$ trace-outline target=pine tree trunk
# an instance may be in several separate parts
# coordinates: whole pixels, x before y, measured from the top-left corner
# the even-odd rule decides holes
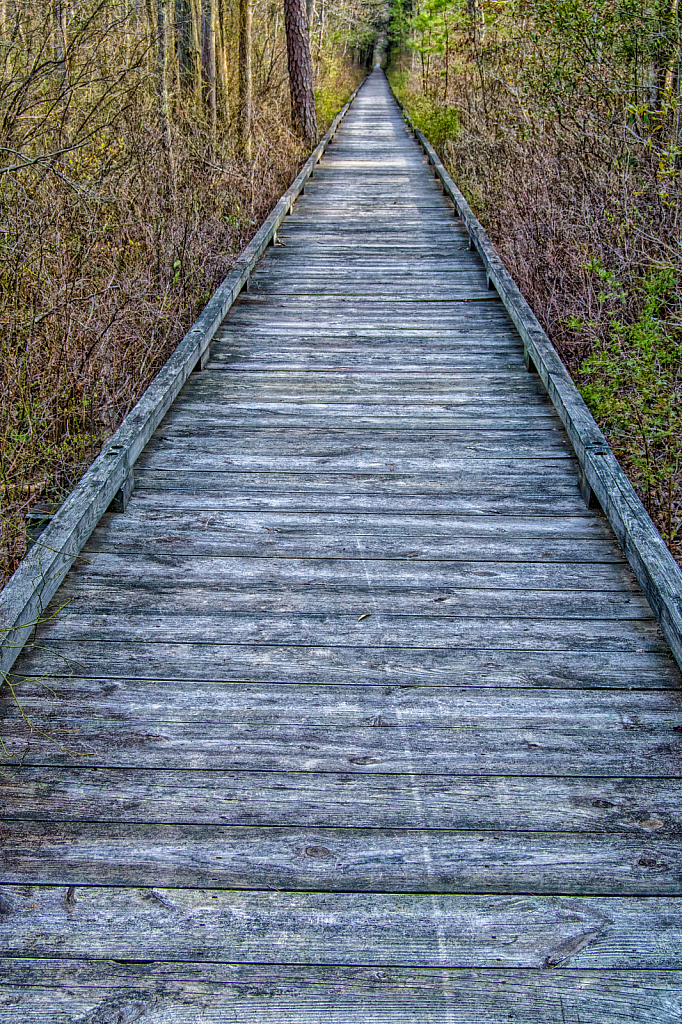
[[[209,119],[212,141],[215,137],[217,118],[216,89],[216,64],[214,10],[213,0],[202,0],[201,9],[202,88],[204,106]]]
[[[294,129],[304,140],[310,148],[316,144],[318,136],[316,116],[312,66],[306,8],[306,0],[284,0],[285,19],[292,114],[292,121]]]
[[[252,112],[252,80],[251,57],[252,13],[251,0],[240,0],[239,5],[239,108],[238,129],[240,149],[246,160],[251,160]]]

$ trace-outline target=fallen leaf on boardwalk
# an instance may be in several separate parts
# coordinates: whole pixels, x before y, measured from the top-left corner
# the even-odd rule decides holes
[[[363,613],[358,619],[358,621],[361,621],[366,618],[371,617],[371,613]]]

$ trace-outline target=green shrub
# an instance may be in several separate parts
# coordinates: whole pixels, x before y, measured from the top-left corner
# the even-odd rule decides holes
[[[679,328],[665,316],[671,303],[675,300],[676,278],[672,267],[652,271],[641,287],[643,303],[640,315],[631,324],[612,317],[606,336],[595,342],[592,352],[579,366],[579,386],[585,401],[606,432],[614,449],[627,468],[650,510],[656,517],[668,544],[675,545],[679,538],[680,525],[676,520],[679,472],[682,461],[682,407],[679,400],[682,387],[682,341]],[[610,298],[617,283],[609,279],[607,286]],[[583,329],[589,325],[573,322],[571,327]]]

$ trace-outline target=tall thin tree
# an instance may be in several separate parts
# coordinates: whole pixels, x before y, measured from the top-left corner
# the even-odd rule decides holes
[[[215,136],[217,119],[216,86],[216,62],[215,39],[214,0],[201,0],[201,40],[202,62],[202,92],[205,109],[208,115],[212,140]]]
[[[169,176],[172,185],[174,179],[174,166],[169,115],[168,92],[166,75],[167,57],[167,23],[166,0],[157,0],[157,85],[159,109],[159,119],[165,153],[168,164]]]
[[[240,149],[247,160],[251,160],[252,116],[252,78],[251,55],[252,17],[252,7],[251,0],[239,0],[239,107],[238,128]]]
[[[181,93],[183,96],[192,90],[194,82],[194,57],[192,43],[192,12],[189,0],[175,0],[176,51],[178,66],[178,74]]]
[[[306,0],[284,0],[285,23],[287,42],[288,65],[293,125],[295,130],[304,140],[308,146],[313,146],[317,142],[318,134],[313,83],[313,76],[306,4]]]

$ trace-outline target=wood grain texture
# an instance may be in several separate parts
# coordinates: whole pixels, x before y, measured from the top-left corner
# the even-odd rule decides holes
[[[511,1019],[522,1024],[558,1019],[573,1024],[647,1024],[654,1021],[672,1024],[682,1007],[682,977],[679,971],[546,970],[464,969],[375,968],[273,965],[114,960],[110,961],[37,959],[29,958],[0,960],[7,987],[0,989],[0,1009],[7,1024],[114,1024],[146,1017],[171,1024],[199,1020],[214,1024],[236,1019],[241,1024],[303,1024],[323,1020],[339,1024],[350,1024],[360,1018],[368,1024],[394,1024],[396,1018],[414,1024],[438,1024],[449,1019],[495,1024]]]
[[[4,883],[128,886],[155,886],[161,871],[166,886],[245,890],[249,889],[329,892],[456,893],[523,893],[579,895],[648,896],[654,877],[658,894],[677,897],[682,855],[677,837],[641,834],[623,835],[510,832],[503,831],[403,830],[284,826],[274,827],[77,823],[7,822],[0,826]]]
[[[674,839],[682,826],[682,779],[560,776],[554,777],[487,775],[478,770],[474,775],[412,774],[408,780],[400,774],[241,772],[217,770],[93,768],[83,764],[63,767],[24,766],[12,776],[0,795],[3,820],[33,821],[39,804],[41,822],[81,821],[162,824],[406,828],[562,832],[575,838],[584,833],[651,835]],[[108,693],[109,681],[101,679],[99,689],[113,701],[120,689]]]
[[[574,968],[680,970],[682,939],[682,901],[667,897],[653,898],[589,897],[365,893],[304,893],[156,887],[20,886],[2,885],[0,891],[5,909],[1,921],[5,956],[17,956],[24,950],[34,956],[91,957],[95,959],[164,959],[266,963],[353,965],[360,961],[369,966],[531,968],[570,966]]]
[[[676,709],[681,675],[670,655],[647,652],[638,648],[634,652],[592,651],[587,657],[580,651],[515,651],[512,659],[507,651],[431,648],[411,649],[370,646],[326,647],[319,644],[304,649],[285,643],[274,647],[228,644],[216,638],[200,643],[190,643],[177,636],[173,643],[138,644],[72,640],[29,643],[14,670],[16,680],[33,677],[47,688],[48,705],[50,680],[80,676],[89,677],[167,679],[189,682],[194,680],[231,681],[330,683],[382,686],[413,686],[436,685],[444,688],[470,686],[496,690],[513,686],[578,689],[586,687],[615,690],[662,689],[670,691],[670,709]]]
[[[584,504],[579,485],[580,461],[540,376],[527,374],[517,312],[486,286],[490,265],[469,247],[467,228],[436,184],[379,71],[363,87],[319,164],[319,147],[289,192],[277,235],[223,321],[212,323],[215,341],[154,428],[135,449],[135,490],[124,514],[102,515],[0,691],[2,736],[0,935],[0,1018],[10,1024],[192,1024],[196,1021],[491,1024],[512,1020],[532,1024],[679,1024],[682,920],[682,705],[679,668],[606,516]]]

